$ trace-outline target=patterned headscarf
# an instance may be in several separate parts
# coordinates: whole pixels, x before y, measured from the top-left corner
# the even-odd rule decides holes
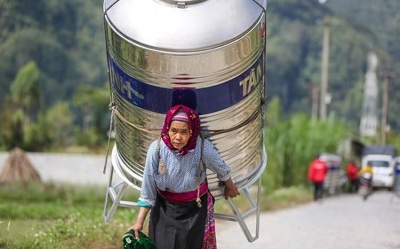
[[[173,146],[170,140],[168,133],[172,119],[178,112],[180,116],[184,112],[188,118],[190,137],[186,146],[182,148],[179,152],[180,155],[185,155],[189,151],[194,149],[196,145],[197,138],[200,132],[200,119],[198,113],[194,110],[186,106],[182,105],[177,105],[172,107],[167,111],[163,127],[162,126],[161,137],[168,148],[172,150],[177,150]]]

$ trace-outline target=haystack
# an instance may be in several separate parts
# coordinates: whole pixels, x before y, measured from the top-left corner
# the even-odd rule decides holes
[[[0,184],[21,183],[26,183],[35,181],[40,183],[41,179],[40,176],[29,160],[28,156],[26,154],[23,150],[17,147],[10,151],[9,156],[5,162],[2,172],[0,174]]]

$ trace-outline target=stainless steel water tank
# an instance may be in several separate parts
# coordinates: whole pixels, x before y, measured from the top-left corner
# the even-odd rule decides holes
[[[115,124],[117,157],[122,172],[130,184],[140,189],[148,145],[159,136],[166,111],[172,104],[183,103],[197,110],[201,117],[203,133],[214,143],[225,161],[231,168],[234,181],[240,186],[256,180],[265,164],[265,155],[263,137],[263,124],[265,92],[265,36],[266,30],[265,1],[242,0],[104,0],[105,34],[110,83],[116,116]],[[214,174],[207,172],[211,190],[218,188],[218,181]]]

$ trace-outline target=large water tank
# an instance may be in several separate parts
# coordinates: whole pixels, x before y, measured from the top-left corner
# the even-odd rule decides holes
[[[231,167],[233,179],[240,187],[257,180],[265,166],[265,154],[263,138],[263,124],[265,92],[265,36],[266,30],[265,1],[241,0],[105,0],[104,4],[106,47],[107,51],[110,83],[115,111],[115,155],[121,172],[130,185],[140,189],[142,181],[147,149],[152,141],[158,138],[167,109],[173,105],[183,103],[197,110],[200,115],[202,124],[202,133],[212,141],[227,164]],[[218,190],[218,180],[212,172],[207,172],[211,190]]]

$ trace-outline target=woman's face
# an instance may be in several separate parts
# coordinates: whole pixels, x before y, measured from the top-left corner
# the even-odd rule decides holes
[[[186,146],[190,137],[189,125],[187,122],[179,121],[175,120],[171,122],[170,127],[168,133],[171,142],[174,147],[175,148],[179,150]]]

